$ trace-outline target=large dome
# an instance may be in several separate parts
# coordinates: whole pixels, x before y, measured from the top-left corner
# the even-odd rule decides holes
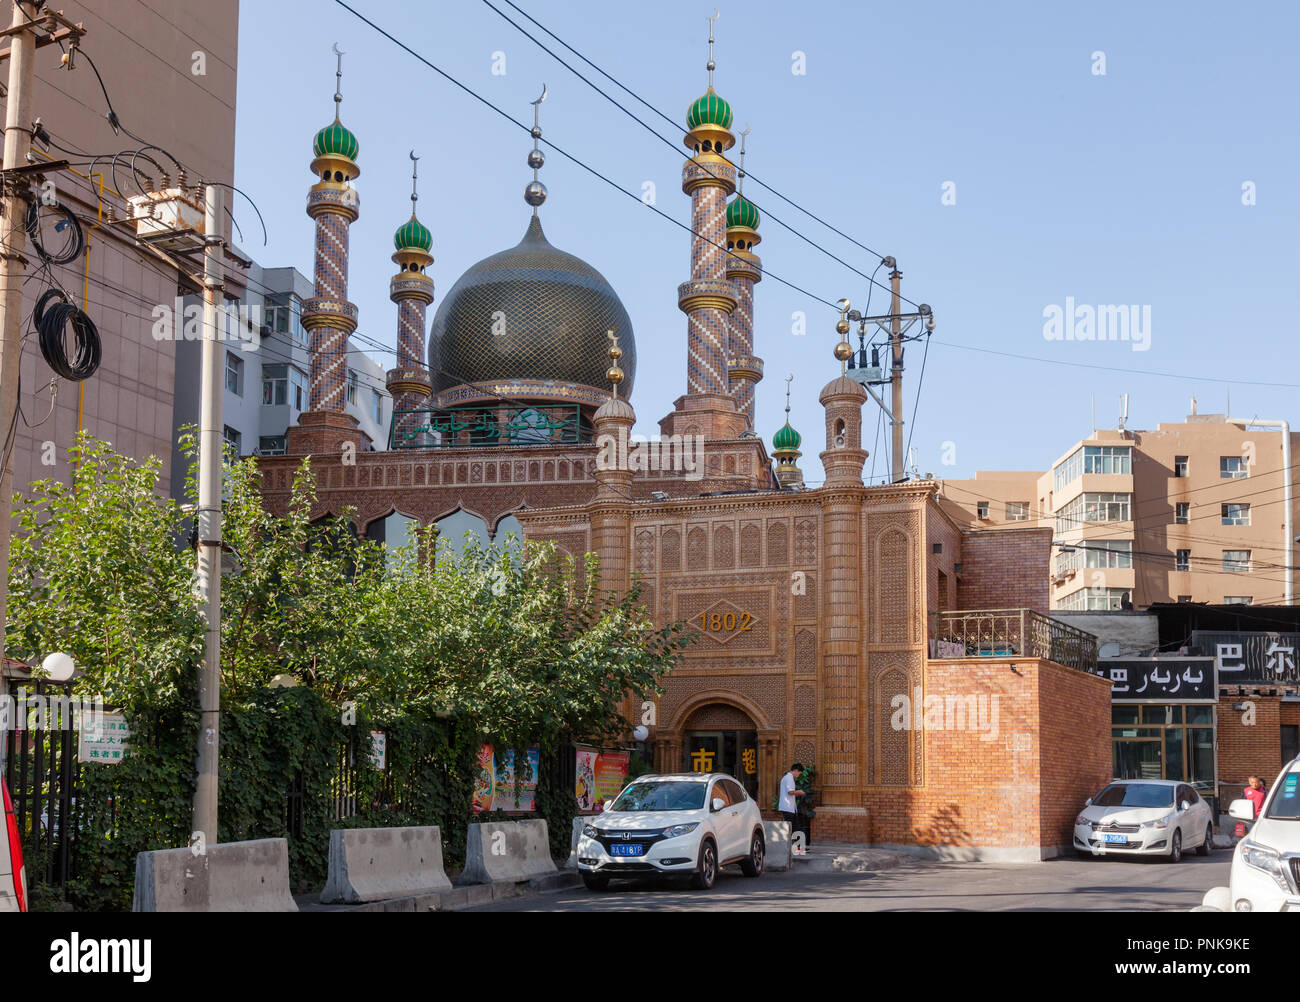
[[[555,397],[570,397],[563,388],[576,384],[608,394],[608,328],[617,328],[624,395],[630,396],[635,376],[636,350],[630,318],[612,287],[597,270],[575,256],[555,248],[546,240],[538,218],[534,216],[522,241],[514,247],[485,258],[466,271],[454,285],[436,313],[430,334],[431,368],[435,369],[435,390],[440,392],[456,386],[502,380],[536,380],[554,384]]]

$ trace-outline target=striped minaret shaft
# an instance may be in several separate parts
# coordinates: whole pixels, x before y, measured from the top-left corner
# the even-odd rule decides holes
[[[735,291],[725,271],[726,197],[734,190],[735,168],[719,155],[705,153],[686,161],[683,171],[683,189],[692,199],[691,280],[679,286],[679,307],[687,316],[687,394],[729,394],[728,360],[729,315],[736,305]]]
[[[357,219],[359,203],[355,191],[345,181],[336,181],[332,179],[319,181],[310,191],[307,212],[316,222],[314,282],[316,294],[304,304],[302,322],[309,335],[311,350],[311,367],[309,391],[309,411],[342,413],[345,409],[349,336],[357,327],[357,307],[348,300],[348,241],[350,224]]]
[[[433,256],[418,248],[406,246],[394,254],[393,259],[402,270],[390,280],[390,299],[398,305],[397,365],[387,373],[387,385],[393,399],[393,417],[392,444],[395,448],[427,445],[426,437],[418,430],[428,423],[427,409],[431,401],[431,385],[425,357],[426,308],[434,299],[434,282],[424,271],[433,261]]]

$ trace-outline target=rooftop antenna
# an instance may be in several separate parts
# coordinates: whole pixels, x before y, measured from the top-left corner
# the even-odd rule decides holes
[[[537,208],[546,201],[547,190],[538,177],[539,171],[545,161],[544,155],[539,148],[539,141],[542,136],[540,125],[540,104],[546,100],[548,92],[547,86],[544,82],[541,96],[531,103],[534,108],[534,124],[530,131],[533,142],[533,149],[528,153],[527,164],[533,171],[533,180],[525,187],[525,200],[533,209],[533,216],[538,217]]]
[[[1118,430],[1124,431],[1128,415],[1128,393],[1121,394],[1121,415],[1118,424]]]

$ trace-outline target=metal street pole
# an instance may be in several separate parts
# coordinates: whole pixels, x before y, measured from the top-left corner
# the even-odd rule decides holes
[[[890,271],[891,291],[891,303],[890,312],[892,316],[890,340],[891,346],[891,428],[892,432],[891,481],[897,483],[904,479],[905,461],[904,457],[902,380],[903,364],[901,302],[901,272],[895,267]]]
[[[200,672],[200,724],[197,749],[197,782],[194,797],[192,846],[201,836],[203,846],[218,842],[218,759],[219,745],[222,535],[223,441],[223,345],[217,319],[224,286],[221,188],[209,185],[205,191],[204,270],[204,332],[201,378],[201,405],[199,443],[199,491],[197,515],[197,569],[199,594],[206,628],[205,653]]]
[[[11,509],[13,486],[13,443],[16,432],[24,275],[26,271],[25,244],[27,203],[20,193],[25,190],[28,182],[6,173],[4,180],[4,208],[0,223],[0,332],[0,422],[4,423],[3,465],[0,471],[0,650],[3,644],[6,621]],[[36,43],[35,22],[15,1],[11,25],[8,86],[3,157],[3,167],[6,172],[26,165],[31,142],[30,104]],[[34,16],[36,5],[28,2]]]

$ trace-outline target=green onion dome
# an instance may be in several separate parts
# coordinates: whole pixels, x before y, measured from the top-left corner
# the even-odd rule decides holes
[[[774,435],[773,442],[774,451],[781,452],[792,452],[797,451],[801,443],[801,435],[787,423]]]
[[[710,88],[708,92],[692,103],[688,109],[686,121],[689,129],[693,130],[702,125],[711,125],[729,130],[733,120],[733,113],[730,105]]]
[[[760,220],[760,215],[756,207],[742,196],[738,196],[727,205],[726,214],[726,227],[742,226],[757,230]]]
[[[318,157],[326,155],[340,156],[355,161],[359,151],[359,144],[354,134],[345,128],[337,119],[328,126],[317,133],[314,140],[314,154]]]
[[[396,231],[394,238],[394,243],[397,250],[416,249],[426,252],[431,251],[432,243],[432,235],[428,228],[418,221],[413,214],[411,219]]]

